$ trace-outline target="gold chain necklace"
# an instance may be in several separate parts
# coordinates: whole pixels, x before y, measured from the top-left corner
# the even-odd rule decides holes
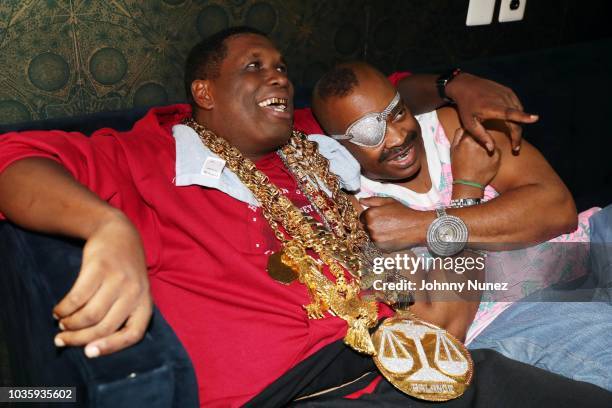
[[[340,189],[337,180],[331,185],[333,197],[339,198],[343,208],[336,214],[342,214],[343,221],[337,223],[348,227],[340,237],[327,230],[311,217],[304,216],[300,210],[258,169],[252,161],[247,159],[233,146],[190,118],[184,123],[194,129],[204,144],[214,153],[226,161],[227,166],[254,195],[261,205],[263,214],[272,228],[276,236],[283,244],[279,260],[297,273],[297,278],[308,288],[310,303],[305,307],[309,318],[323,318],[326,311],[345,320],[348,325],[347,333],[344,339],[345,343],[360,352],[373,355],[375,351],[368,329],[377,323],[377,304],[373,301],[366,301],[360,298],[360,262],[354,262],[353,248],[349,248],[343,238],[353,246],[366,236],[358,232],[360,228],[351,203]],[[301,158],[294,156],[295,146],[302,144],[305,138],[303,134],[294,131],[290,145],[285,152],[289,163],[295,164]],[[334,277],[335,282],[324,275],[321,264],[306,252],[313,250],[327,266]],[[331,182],[331,174],[326,170],[319,175]],[[346,215],[352,209],[355,222],[344,223],[350,216]],[[347,279],[345,268],[353,275],[353,279]],[[317,151],[316,146],[308,146],[313,152]],[[281,226],[290,237],[286,238]],[[348,259],[353,262],[341,262]],[[297,174],[303,173],[298,169]]]
[[[296,177],[299,184],[322,215],[322,219],[329,225],[327,229],[311,217],[304,215],[254,164],[226,141],[190,118],[183,123],[195,130],[205,146],[225,161],[227,166],[254,195],[261,205],[263,214],[282,245],[281,251],[270,256],[268,270],[272,277],[284,283],[289,283],[294,275],[308,288],[311,302],[305,306],[309,319],[323,318],[326,311],[347,321],[348,327],[344,342],[355,350],[372,356],[381,373],[398,389],[412,396],[429,401],[444,401],[459,397],[470,384],[473,372],[473,365],[470,355],[462,344],[443,329],[419,319],[408,312],[399,313],[383,322],[371,337],[368,330],[377,324],[377,303],[372,300],[366,301],[360,297],[360,278],[363,266],[361,251],[370,243],[346,194],[341,191],[337,177],[329,172],[329,163],[318,151],[316,143],[307,140],[303,133],[294,131],[288,144],[281,149],[281,158]],[[328,267],[335,281],[325,276],[320,263],[307,253],[313,250]],[[331,191],[331,199],[321,190],[321,182]],[[354,276],[347,280],[345,270]]]

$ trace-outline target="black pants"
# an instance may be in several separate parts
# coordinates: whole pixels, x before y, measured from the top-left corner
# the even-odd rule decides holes
[[[612,393],[589,383],[574,381],[546,371],[509,359],[494,351],[482,349],[471,351],[475,369],[472,384],[460,398],[446,402],[428,402],[415,399],[399,391],[384,379],[378,384],[373,393],[364,395],[357,399],[346,399],[342,397],[363,388],[379,375],[372,359],[354,352],[340,341],[326,347],[288,372],[251,401],[247,405],[270,407],[274,406],[313,407],[335,408],[340,407],[453,407],[514,408],[543,407],[612,408]]]

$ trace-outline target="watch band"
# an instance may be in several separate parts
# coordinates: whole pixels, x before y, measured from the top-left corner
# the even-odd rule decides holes
[[[437,90],[439,95],[441,99],[448,103],[455,103],[452,99],[447,96],[446,92],[446,88],[447,84],[451,81],[458,75],[462,72],[460,68],[455,68],[450,71],[445,73],[444,73],[437,78],[436,83]]]
[[[459,199],[454,199],[450,201],[450,203],[449,207],[452,208],[460,208],[478,205],[482,202],[481,198],[463,198]]]

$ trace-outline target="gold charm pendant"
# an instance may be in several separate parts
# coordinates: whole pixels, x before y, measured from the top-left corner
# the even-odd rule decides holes
[[[289,266],[285,264],[282,260],[283,251],[281,250],[270,255],[268,259],[267,271],[270,277],[282,284],[288,285],[298,278],[297,273]]]
[[[470,355],[462,344],[443,329],[403,313],[383,322],[373,335],[368,331],[377,324],[377,303],[371,295],[362,297],[361,282],[369,289],[372,280],[367,276],[380,252],[369,240],[347,195],[341,190],[339,180],[329,169],[329,163],[318,151],[316,143],[308,140],[303,133],[294,131],[290,140],[280,151],[281,158],[298,183],[300,189],[319,213],[322,223],[306,215],[246,157],[226,140],[190,118],[183,123],[193,128],[205,146],[225,161],[227,166],[253,194],[261,206],[263,214],[278,240],[283,243],[283,249],[268,258],[267,270],[269,275],[278,282],[288,285],[297,279],[307,288],[310,302],[304,306],[309,319],[320,319],[326,317],[326,313],[343,319],[348,325],[344,342],[358,352],[372,355],[380,371],[395,387],[409,395],[428,401],[445,401],[461,396],[472,380],[473,365]],[[402,303],[400,299],[392,298],[385,301],[394,304]],[[329,269],[329,275],[324,268],[325,264]]]
[[[411,317],[403,316],[398,316],[385,320],[371,337],[373,341],[377,354],[374,358],[375,363],[385,378],[401,391],[411,396],[428,401],[445,401],[456,398],[462,395],[470,384],[473,373],[473,363],[470,355],[463,344],[443,329],[436,326]]]

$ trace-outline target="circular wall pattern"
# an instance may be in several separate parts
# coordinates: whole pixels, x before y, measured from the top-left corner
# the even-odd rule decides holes
[[[368,60],[368,62],[379,70],[387,75],[393,72],[398,70],[396,67],[396,63],[393,55],[386,54],[382,54],[377,57]],[[403,69],[406,70],[406,68]]]
[[[359,48],[361,44],[362,39],[361,32],[358,27],[353,24],[349,23],[341,26],[336,32],[334,39],[334,45],[336,50],[341,53],[347,55],[355,53]]]
[[[90,59],[89,64],[90,71],[94,79],[102,85],[112,85],[121,81],[127,72],[127,60],[121,52],[114,48],[106,47],[95,52]]]
[[[253,27],[267,34],[271,33],[276,26],[278,17],[275,9],[267,3],[261,2],[252,5],[247,12],[245,19],[245,22],[247,26]]]
[[[134,95],[133,100],[133,106],[141,106],[162,105],[167,104],[168,100],[168,94],[165,88],[159,84],[153,82],[149,82],[142,85],[138,88]]]
[[[415,66],[421,61],[416,58],[415,54],[415,50],[411,48],[412,49],[407,49],[403,51],[400,55],[398,59],[398,66],[399,70],[407,70],[410,66]]]
[[[396,23],[392,19],[388,18],[383,20],[378,23],[374,31],[374,42],[377,49],[382,50],[388,50],[392,48],[398,36],[398,32]]]
[[[28,76],[32,84],[38,88],[47,91],[55,91],[65,86],[69,78],[70,71],[69,66],[65,59],[59,55],[49,52],[45,52],[40,54],[31,60],[28,67]]]
[[[196,22],[196,26],[199,33],[204,38],[221,30],[228,27],[229,23],[229,18],[226,12],[222,7],[215,5],[211,5],[202,9],[199,14]]]
[[[327,72],[328,68],[324,63],[320,62],[315,62],[308,65],[308,66],[304,71],[302,81],[302,85],[311,89],[321,77],[325,73]]]
[[[30,112],[26,106],[19,102],[14,100],[7,100],[3,101],[0,101],[0,117],[4,123],[15,123],[31,121],[32,120],[32,116]]]
[[[426,61],[426,64],[431,66],[440,65],[444,65],[449,62],[445,60],[446,56],[440,53],[435,47],[430,48],[422,47],[405,47],[404,49],[397,59],[397,70],[410,70],[410,67],[417,67],[423,65]]]

